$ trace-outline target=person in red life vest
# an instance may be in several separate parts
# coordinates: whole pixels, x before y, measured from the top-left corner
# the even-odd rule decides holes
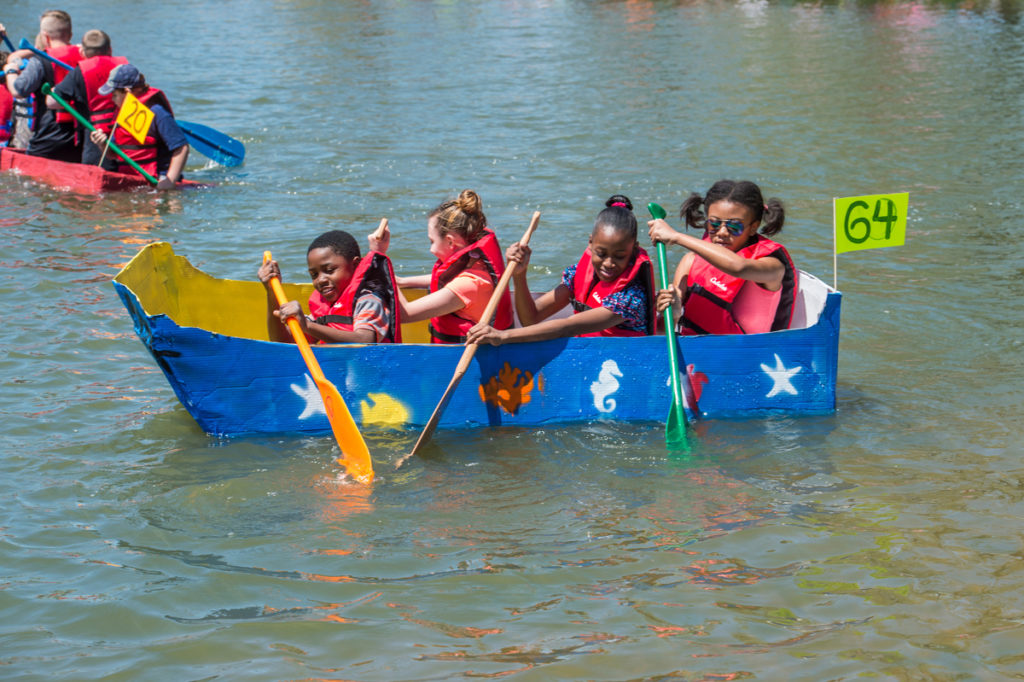
[[[7,146],[8,142],[13,134],[13,128],[14,98],[7,87],[0,86],[0,147]],[[10,53],[4,51],[0,51],[0,63],[6,64],[6,61]],[[2,31],[2,24],[0,24],[0,31]]]
[[[114,132],[114,142],[147,173],[158,178],[157,189],[161,190],[174,188],[180,180],[190,149],[184,134],[174,119],[170,104],[163,92],[148,85],[143,75],[131,63],[115,66],[104,85],[99,88],[100,93],[110,95],[118,112],[129,92],[153,112],[154,117],[144,140],[141,144],[124,127],[117,127]],[[108,135],[98,129],[90,134],[90,140],[102,149],[107,143]],[[123,173],[136,173],[135,169],[121,160],[116,170]]]
[[[72,102],[78,112],[104,134],[109,134],[116,120],[117,108],[109,93],[99,92],[115,66],[129,63],[125,57],[113,57],[109,35],[100,30],[90,30],[84,34],[81,47],[82,59],[69,74],[52,89],[64,99]],[[106,170],[115,170],[120,160],[115,154],[102,155],[102,150],[86,135],[82,146],[81,163],[97,166],[102,156]],[[46,107],[63,112],[63,107],[53,97],[47,96]]]
[[[385,253],[387,238],[377,240],[370,236],[370,253],[363,259],[356,241],[347,231],[333,230],[319,235],[310,245],[307,252],[307,262],[314,289],[308,300],[310,315],[304,315],[298,301],[290,301],[279,308],[269,284],[271,277],[281,277],[278,262],[271,260],[262,264],[256,274],[267,290],[268,315],[267,322],[270,341],[294,342],[284,320],[295,316],[311,343],[401,343],[400,315],[395,294],[397,288],[391,263]]]
[[[658,292],[659,313],[681,299],[683,308],[678,324],[679,333],[688,335],[760,333],[790,328],[798,284],[798,274],[786,249],[767,237],[777,234],[783,227],[785,212],[781,201],[775,198],[764,201],[760,187],[748,181],[719,180],[702,196],[694,193],[681,204],[680,215],[687,225],[704,230],[703,239],[675,231],[665,220],[653,220],[648,223],[651,241],[682,246],[689,250],[677,267],[671,288]]]
[[[515,304],[522,328],[502,330],[483,324],[476,325],[468,335],[467,343],[497,344],[537,341],[570,336],[637,336],[653,334],[655,329],[653,268],[650,258],[637,242],[637,223],[629,198],[615,194],[606,201],[606,208],[598,214],[587,247],[577,264],[567,267],[558,286],[534,299],[527,282],[527,270],[531,252],[528,246],[512,245],[506,253],[507,260],[514,262]],[[571,304],[575,314],[568,317],[547,319]]]
[[[76,133],[75,121],[71,115],[63,110],[59,112],[48,109],[41,94],[44,83],[59,83],[69,73],[63,68],[27,50],[16,50],[7,59],[4,69],[7,89],[14,98],[30,102],[31,112],[30,125],[32,132],[27,147],[27,154],[69,162],[78,162],[81,157],[81,139]],[[59,10],[49,10],[43,14],[40,20],[40,31],[36,41],[46,53],[73,66],[82,58],[78,46],[69,44],[72,38],[71,18],[67,13]],[[19,67],[23,60],[27,60],[24,70]]]
[[[430,275],[398,278],[400,287],[429,288],[429,294],[410,302],[400,295],[402,320],[408,323],[430,318],[431,343],[463,343],[468,330],[479,322],[505,267],[496,235],[488,228],[480,197],[472,190],[466,189],[455,199],[445,201],[429,214],[427,230],[431,254],[437,258]],[[498,329],[507,329],[513,322],[511,297],[506,291],[499,302],[493,323]]]

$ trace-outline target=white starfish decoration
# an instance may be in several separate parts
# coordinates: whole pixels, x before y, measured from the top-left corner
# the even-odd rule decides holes
[[[326,411],[323,400],[317,387],[310,375],[306,373],[306,387],[304,388],[296,384],[291,384],[290,387],[297,395],[305,400],[305,408],[299,416],[299,420],[304,420],[317,414],[322,414],[326,416]]]
[[[778,354],[775,354],[776,366],[773,368],[762,363],[761,368],[773,380],[773,387],[765,396],[769,398],[783,392],[793,395],[798,395],[798,391],[793,386],[789,379],[803,369],[799,366],[787,369]]]

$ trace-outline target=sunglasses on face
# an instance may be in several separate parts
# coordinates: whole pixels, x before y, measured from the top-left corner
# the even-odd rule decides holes
[[[744,231],[745,227],[744,223],[740,220],[736,219],[722,220],[709,218],[706,222],[709,230],[716,231],[724,224],[729,233],[734,236],[741,234]]]

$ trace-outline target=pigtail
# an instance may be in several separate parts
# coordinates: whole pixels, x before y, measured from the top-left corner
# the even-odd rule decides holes
[[[680,205],[679,216],[683,221],[685,225],[701,230],[705,229],[705,216],[702,209],[704,202],[704,198],[699,194],[694,192]]]
[[[764,205],[760,234],[767,236],[771,236],[776,234],[781,231],[784,223],[785,215],[785,209],[780,199],[771,196]]]

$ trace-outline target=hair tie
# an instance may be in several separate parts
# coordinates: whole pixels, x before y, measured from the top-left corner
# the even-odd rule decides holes
[[[766,204],[763,205],[764,210],[768,211],[768,205]]]
[[[626,207],[627,205],[623,202],[615,202],[611,204],[611,207]]]

